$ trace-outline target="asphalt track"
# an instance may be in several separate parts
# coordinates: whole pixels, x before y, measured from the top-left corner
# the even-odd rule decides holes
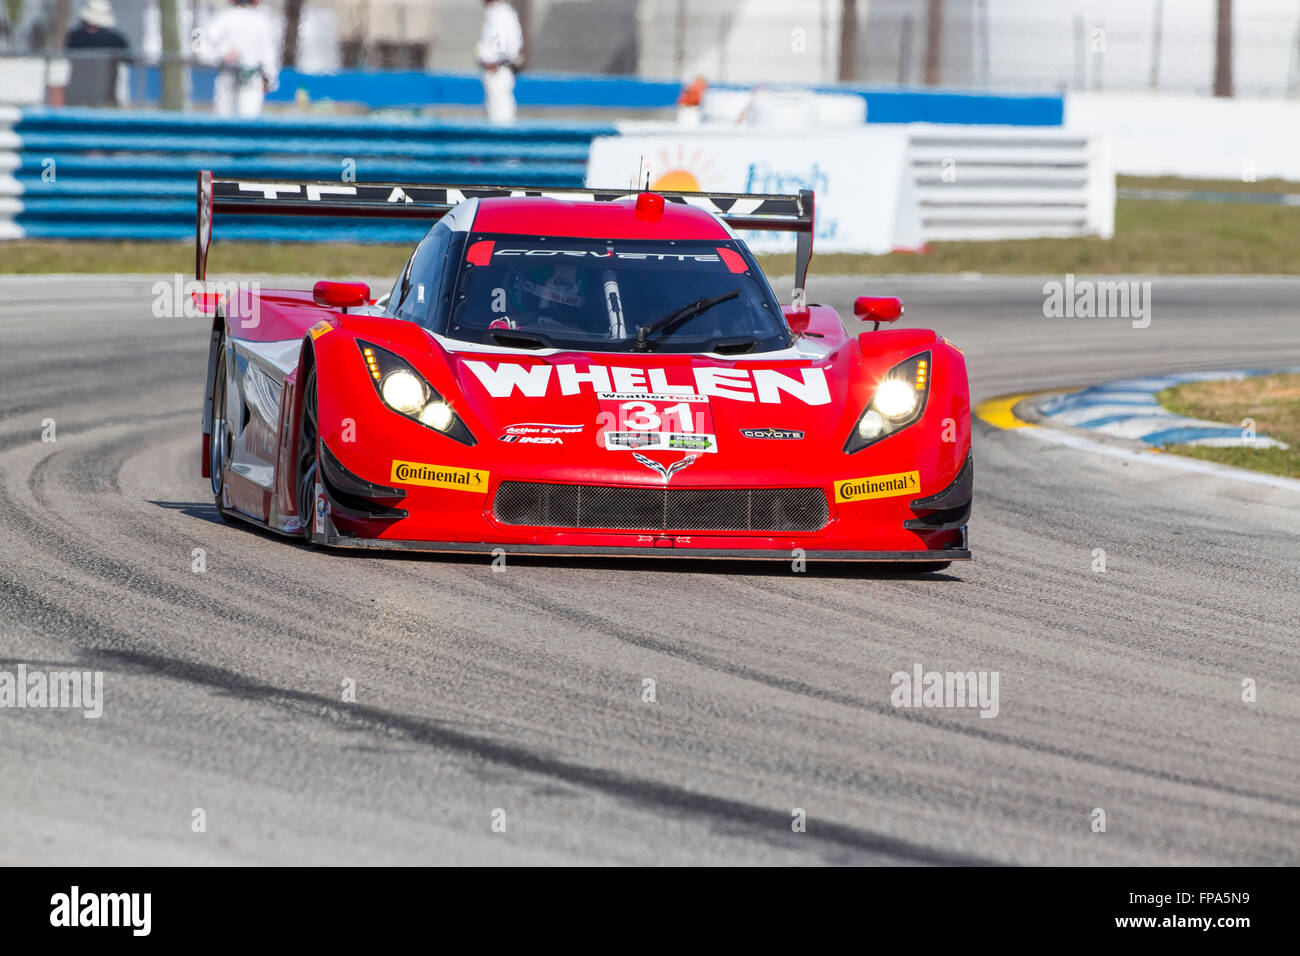
[[[206,332],[201,321],[151,318],[151,279],[0,278],[0,667],[104,670],[105,712],[99,720],[57,710],[0,710],[0,863],[866,863],[1297,864],[1300,854],[1300,493],[1091,454],[977,424],[973,563],[911,580],[850,568],[516,560],[499,574],[482,560],[325,553],[219,521],[196,465]],[[855,293],[901,291],[910,324],[935,326],[966,349],[975,399],[1155,372],[1300,363],[1300,282],[1280,280],[1154,279],[1151,327],[1136,330],[1124,319],[1044,320],[1042,280],[813,279],[810,298],[844,308]],[[1001,711],[894,709],[889,675],[919,663],[927,670],[998,671]],[[1256,681],[1257,702],[1241,701],[1242,679]],[[656,681],[657,703],[642,702],[643,678]],[[806,833],[791,832],[794,808],[807,812]],[[1093,808],[1106,810],[1106,833],[1092,832]],[[44,419],[55,419],[56,442],[41,441]],[[206,571],[193,572],[193,548],[206,550]],[[356,681],[356,702],[342,702],[343,681]],[[192,832],[194,809],[206,812],[206,832]],[[1106,573],[1093,572],[1096,548],[1106,551]]]

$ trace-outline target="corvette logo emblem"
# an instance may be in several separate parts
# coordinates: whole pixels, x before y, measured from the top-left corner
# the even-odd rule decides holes
[[[641,464],[660,474],[666,482],[675,474],[692,464],[698,456],[690,455],[668,466],[662,464],[639,453],[634,453],[633,457]]]

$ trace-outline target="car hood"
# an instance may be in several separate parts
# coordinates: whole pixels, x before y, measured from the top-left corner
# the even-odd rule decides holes
[[[452,402],[481,443],[509,453],[510,460],[554,467],[557,479],[613,470],[653,480],[654,467],[642,459],[670,466],[692,455],[693,484],[719,472],[757,474],[771,470],[775,481],[789,482],[794,461],[806,460],[812,448],[839,450],[859,412],[855,343],[836,350],[803,346],[759,357],[728,358],[698,355],[558,352],[541,355],[516,352],[443,351],[460,400]]]

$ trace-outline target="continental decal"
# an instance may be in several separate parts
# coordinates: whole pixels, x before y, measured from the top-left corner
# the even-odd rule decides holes
[[[391,480],[396,483],[429,487],[444,488],[482,494],[488,490],[489,472],[477,469],[468,469],[416,462],[394,460],[392,464]]]
[[[837,502],[851,502],[919,493],[919,471],[908,472],[835,481],[835,497]]]
[[[322,320],[310,328],[309,331],[314,341],[322,336],[332,330],[333,326],[328,321]]]

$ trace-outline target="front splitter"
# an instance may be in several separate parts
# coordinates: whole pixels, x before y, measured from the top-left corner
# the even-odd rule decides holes
[[[324,541],[318,536],[318,543],[331,547],[365,550],[494,555],[500,553],[517,556],[616,557],[678,559],[776,561],[787,562],[797,558],[809,561],[829,562],[926,563],[972,560],[969,549],[955,549],[928,551],[863,551],[790,549],[723,549],[688,547],[609,547],[570,545],[499,544],[483,542],[446,542],[364,539],[332,536]]]

